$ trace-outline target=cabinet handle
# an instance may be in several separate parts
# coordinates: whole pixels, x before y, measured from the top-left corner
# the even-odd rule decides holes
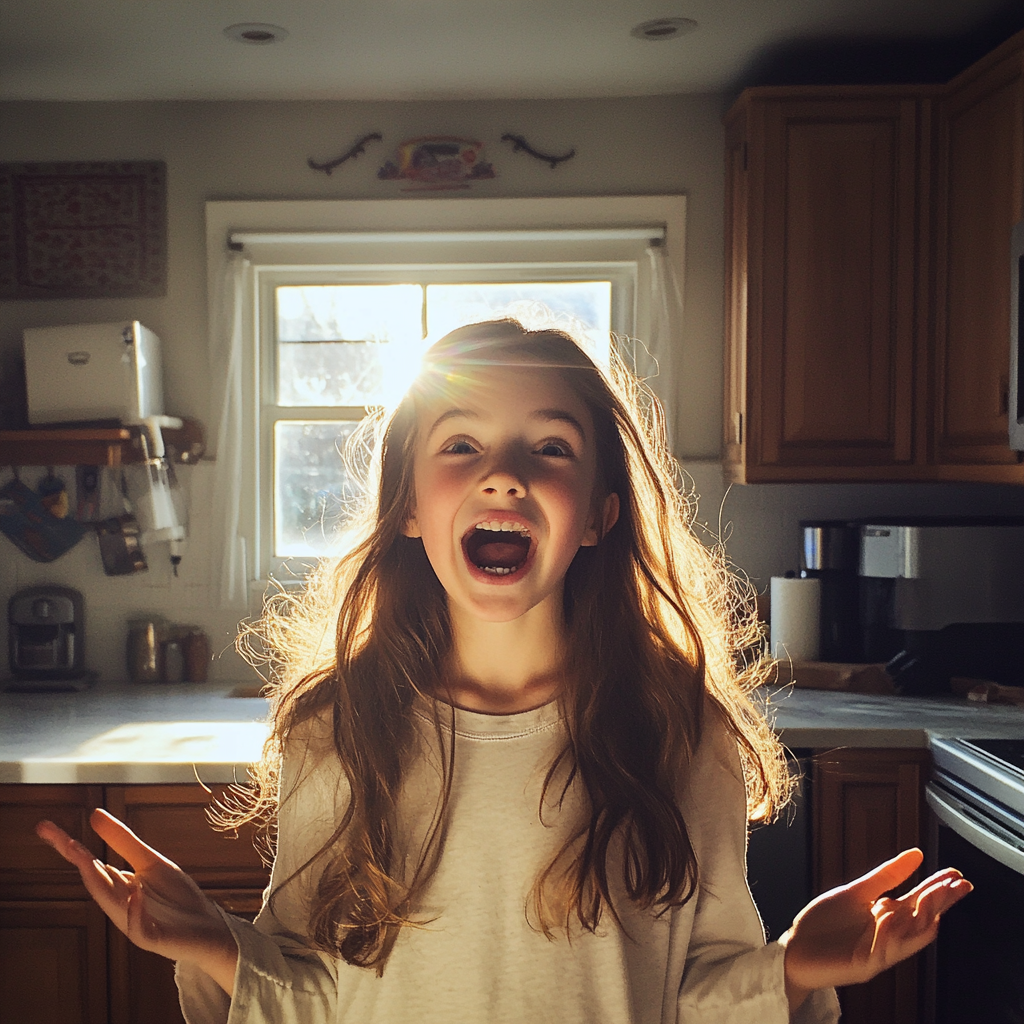
[[[734,412],[733,417],[733,439],[735,444],[742,445],[744,440],[743,435],[743,412]]]

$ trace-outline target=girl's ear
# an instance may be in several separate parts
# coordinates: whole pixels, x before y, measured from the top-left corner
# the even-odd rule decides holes
[[[600,530],[597,524],[598,517],[596,513],[581,542],[581,546],[596,546],[603,537],[608,533],[618,520],[620,505],[618,493],[611,493],[605,498],[600,515]]]
[[[403,535],[409,538],[421,538],[422,534],[418,524],[415,511],[406,521],[402,530]]]

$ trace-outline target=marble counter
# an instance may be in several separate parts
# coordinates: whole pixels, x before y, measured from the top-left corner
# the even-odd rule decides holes
[[[914,747],[927,748],[930,739],[943,737],[1024,739],[1024,707],[979,703],[950,696],[919,698],[867,695],[790,687],[763,688],[759,696],[781,739],[789,748],[876,747],[901,748]]]
[[[104,684],[80,694],[0,694],[0,783],[78,783],[101,784],[192,783],[198,778],[209,784],[245,779],[245,766],[258,758],[267,733],[267,702],[259,698],[229,696],[234,684],[138,686]],[[872,747],[927,747],[930,737],[1024,738],[1024,708],[979,704],[952,698],[898,698],[785,688],[760,691],[760,696],[785,744],[791,748]]]
[[[237,684],[136,685],[101,683],[91,691],[64,694],[0,694],[0,783],[77,783],[100,784],[181,783],[228,783],[246,778],[246,766],[259,758],[267,732],[267,701],[261,698],[229,696]],[[252,681],[242,689],[252,692]]]

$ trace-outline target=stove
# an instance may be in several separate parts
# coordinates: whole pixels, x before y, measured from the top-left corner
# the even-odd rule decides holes
[[[934,769],[925,796],[931,812],[928,847],[930,871],[949,865],[958,868],[974,885],[974,891],[944,916],[937,943],[928,953],[925,1009],[921,1020],[938,1024],[1021,1024],[1024,1020],[1024,903],[1024,740],[990,739],[936,739],[931,741]]]
[[[1024,740],[990,739],[934,739],[931,744],[935,770],[926,791],[926,799],[939,820],[972,844],[1018,873],[1024,875]]]

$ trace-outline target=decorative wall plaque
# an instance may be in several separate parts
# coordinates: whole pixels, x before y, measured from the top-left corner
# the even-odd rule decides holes
[[[404,180],[410,182],[402,191],[466,189],[472,181],[495,178],[494,167],[483,158],[483,145],[479,141],[451,136],[425,136],[403,142],[398,148],[396,162],[388,160],[378,171],[378,178],[385,180]]]
[[[19,299],[160,296],[166,294],[166,166],[159,161],[122,161],[116,162],[0,163],[0,298]]]

